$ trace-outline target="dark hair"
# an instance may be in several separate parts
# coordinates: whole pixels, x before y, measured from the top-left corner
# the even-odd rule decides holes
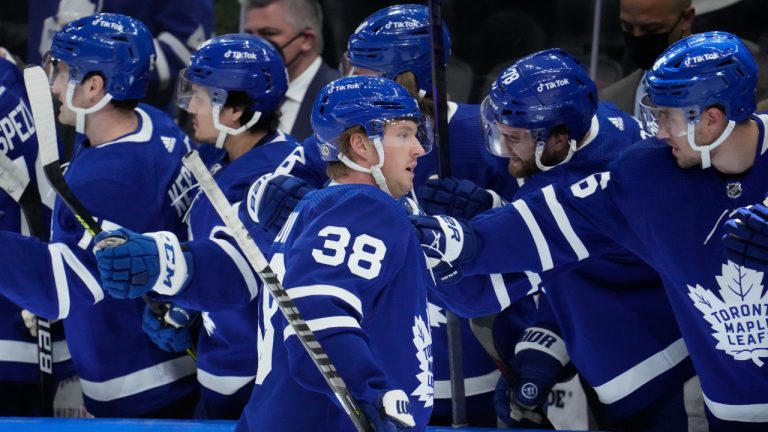
[[[252,117],[255,111],[251,107],[253,104],[254,100],[243,91],[237,90],[231,90],[228,94],[225,106],[230,107],[234,107],[243,109],[243,115],[238,119],[241,126],[247,123]],[[279,127],[281,113],[279,108],[273,112],[263,112],[258,121],[247,130],[253,133],[260,131],[275,132]]]

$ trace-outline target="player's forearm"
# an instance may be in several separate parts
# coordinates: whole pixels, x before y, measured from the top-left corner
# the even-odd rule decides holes
[[[174,297],[174,301],[183,306],[198,310],[214,311],[242,306],[249,303],[255,296],[260,286],[260,282],[236,247],[229,242],[222,240],[203,239],[185,243],[184,247],[190,252],[193,259],[194,272],[187,286]]]
[[[71,303],[83,297],[78,295],[70,296],[70,291],[81,289],[85,291],[87,283],[82,280],[77,271],[85,272],[81,276],[87,279],[90,274],[83,263],[64,245],[60,243],[48,244],[33,238],[13,233],[0,231],[0,251],[2,251],[2,276],[0,276],[0,293],[21,307],[46,318],[63,318],[68,314]],[[92,288],[100,290],[97,283]],[[91,282],[95,283],[96,279],[91,277]],[[92,304],[95,299],[89,295]]]

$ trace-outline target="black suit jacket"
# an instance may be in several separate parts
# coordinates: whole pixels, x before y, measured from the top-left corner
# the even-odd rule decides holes
[[[324,62],[323,62],[315,75],[309,85],[302,101],[294,124],[289,134],[294,137],[300,142],[312,135],[311,120],[311,114],[315,99],[320,90],[328,83],[339,78],[340,74],[338,70],[330,67]]]

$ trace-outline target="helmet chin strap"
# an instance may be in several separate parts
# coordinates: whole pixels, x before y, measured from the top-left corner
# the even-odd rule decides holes
[[[89,108],[74,107],[73,103],[74,91],[78,84],[71,80],[68,84],[66,95],[66,99],[67,107],[76,114],[76,132],[84,134],[85,119],[85,115],[95,112],[103,108],[106,104],[110,102],[112,98],[112,94],[106,93],[102,98],[102,99],[93,106]]]
[[[573,139],[569,139],[569,148],[568,153],[562,161],[552,166],[544,165],[541,160],[541,156],[545,145],[537,145],[535,152],[535,161],[536,165],[542,172],[547,171],[555,167],[569,162],[573,156],[579,149],[578,142]],[[596,115],[594,115],[591,120],[590,128],[584,138],[582,148],[593,141],[599,132],[599,122]]]
[[[735,123],[733,120],[729,120],[728,124],[717,140],[716,140],[711,144],[704,146],[697,146],[695,143],[695,125],[690,123],[687,126],[687,140],[690,147],[693,150],[701,153],[701,163],[702,169],[708,169],[711,165],[711,151],[724,142],[730,135],[735,127]]]
[[[237,135],[245,131],[255,124],[260,118],[263,113],[256,111],[248,122],[244,125],[236,129],[235,129],[222,125],[219,120],[222,106],[220,105],[212,105],[212,113],[214,126],[219,132],[216,143],[216,148],[222,148],[227,135]]]
[[[541,161],[541,157],[544,149],[544,145],[537,145],[535,152],[535,161],[536,165],[542,172],[547,171],[557,166],[567,163],[572,157],[577,150],[577,144],[576,140],[570,139],[568,153],[563,161],[551,166],[546,165]]]
[[[368,168],[363,167],[353,161],[346,155],[339,153],[338,158],[344,165],[355,171],[372,175],[377,186],[382,190],[391,196],[392,195],[388,189],[384,175],[381,169],[384,163],[384,156],[383,147],[379,136],[368,137],[373,143],[379,159],[378,163]]]

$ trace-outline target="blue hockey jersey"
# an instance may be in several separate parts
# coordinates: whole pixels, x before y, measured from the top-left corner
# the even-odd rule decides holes
[[[600,250],[602,254],[584,259],[570,269],[560,270],[550,277],[545,274],[541,285],[545,287],[549,304],[560,328],[572,361],[582,376],[594,389],[609,415],[616,418],[626,417],[646,407],[675,387],[680,388],[694,373],[684,344],[658,274],[636,256],[607,238],[605,242],[589,244],[591,249]],[[609,162],[630,144],[641,139],[638,122],[611,104],[601,102],[590,131],[591,139],[580,147],[568,163],[527,178],[516,195],[520,197],[552,184],[567,186],[593,173],[605,170]]]
[[[105,296],[99,284],[92,239],[68,208],[58,198],[53,212],[51,243],[46,243],[9,233],[0,233],[0,245],[6,270],[0,281],[0,292],[24,308],[48,318],[63,318],[73,362],[81,381],[87,409],[96,416],[122,417],[137,416],[156,410],[191,393],[194,389],[194,362],[184,354],[170,354],[157,348],[144,334],[140,325],[144,304],[141,299],[126,301]],[[141,106],[135,111],[139,122],[137,130],[110,142],[92,148],[80,137],[78,147],[65,176],[71,189],[106,230],[123,226],[139,232],[170,230],[184,236],[182,218],[191,200],[187,194],[192,185],[191,174],[181,166],[181,158],[190,148],[188,138],[165,114],[147,106]]]
[[[238,418],[249,398],[256,373],[258,359],[256,338],[259,306],[255,300],[239,306],[206,312],[205,302],[208,298],[216,297],[218,288],[222,283],[220,277],[206,282],[201,274],[194,283],[213,290],[210,294],[191,299],[194,287],[185,295],[179,296],[174,303],[205,311],[202,315],[204,331],[200,333],[197,346],[197,376],[201,386],[201,397],[205,412],[198,410],[198,415],[207,418]],[[303,151],[293,138],[279,132],[266,136],[250,150],[232,162],[228,162],[222,158],[212,169],[217,183],[229,202],[240,202],[252,181],[264,174],[272,172],[279,166],[288,171],[297,165],[303,166]],[[242,272],[235,272],[233,276],[241,276],[243,281],[238,284],[245,291],[255,294],[259,288],[258,278],[250,269],[238,249],[224,237],[223,223],[207,198],[201,191],[196,197],[188,214],[187,222],[191,240],[208,239],[221,247],[225,259],[241,265]],[[210,258],[194,268],[212,268],[217,274],[223,269]]]
[[[760,129],[755,161],[751,169],[741,175],[724,175],[713,169],[680,169],[666,143],[651,138],[631,147],[609,166],[610,170],[591,175],[569,186],[552,185],[530,194],[506,207],[479,216],[470,222],[478,237],[479,255],[464,268],[469,274],[527,270],[542,271],[605,253],[600,246],[606,235],[637,255],[659,272],[691,358],[701,381],[706,406],[711,414],[709,427],[720,430],[764,429],[768,419],[768,377],[762,368],[767,354],[765,291],[762,273],[725,260],[719,239],[723,233],[722,221],[733,209],[763,200],[768,173],[768,143],[765,132],[768,116],[752,117]],[[499,235],[498,226],[505,227],[504,235]]]
[[[20,71],[15,65],[0,57],[0,152],[13,161],[20,173],[28,178],[32,184],[36,183],[37,138]],[[32,337],[23,322],[21,315],[21,308],[0,295],[0,316],[4,317],[0,329],[0,381],[37,382],[39,378],[37,339]],[[28,225],[20,207],[12,197],[0,188],[0,230],[18,233],[29,234]],[[60,379],[72,374],[69,350],[61,334],[55,336],[53,345],[54,365],[53,370]],[[50,210],[44,206],[42,208],[45,226],[49,228],[50,218]]]
[[[364,185],[335,185],[310,193],[301,202],[276,239],[271,262],[274,269],[282,275],[282,283],[356,399],[372,402],[385,390],[401,389],[410,397],[410,409],[419,431],[425,429],[433,404],[432,349],[426,298],[427,287],[433,283],[427,270],[425,259],[402,206],[376,187]],[[281,431],[326,430],[351,431],[355,429],[268,293],[262,292],[260,296],[259,367],[253,394],[236,430]]]

